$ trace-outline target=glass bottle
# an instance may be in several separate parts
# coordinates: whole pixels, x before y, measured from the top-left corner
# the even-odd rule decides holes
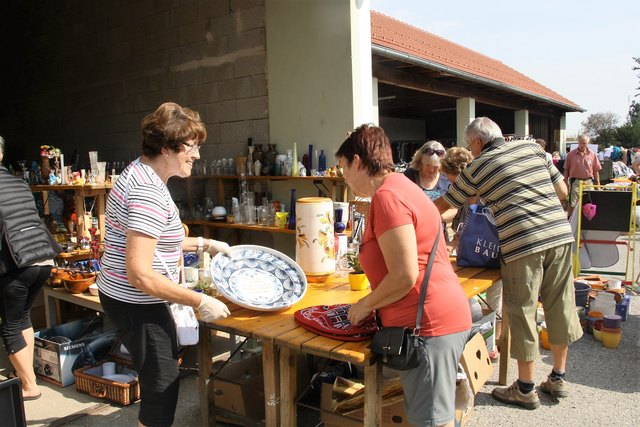
[[[254,174],[254,163],[253,156],[255,148],[254,146],[250,145],[248,147],[248,155],[246,159],[246,166],[245,170],[247,176],[253,176]]]
[[[258,144],[254,146],[255,148],[253,152],[253,162],[255,165],[255,163],[258,159],[262,164],[263,158],[262,145],[260,144]]]
[[[318,171],[320,172],[324,172],[326,169],[326,157],[324,153],[324,149],[321,149],[320,151],[318,167]]]
[[[318,151],[317,149],[313,151],[312,165],[312,169],[317,172],[319,167],[319,158]]]
[[[297,153],[297,143],[294,142],[293,145],[292,159],[292,163],[291,176],[296,177],[294,176],[299,176],[298,160]]]
[[[267,158],[267,162],[268,170],[269,170],[268,175],[276,175],[276,159],[278,154],[276,150],[276,144],[268,144]]]
[[[297,189],[293,188],[291,189],[290,210],[289,215],[287,221],[287,229],[294,230],[296,229],[296,190]]]
[[[335,209],[335,216],[334,231],[337,233],[342,233],[346,230],[346,225],[343,221],[342,223],[343,213],[343,209],[341,208],[337,208],[339,209]]]

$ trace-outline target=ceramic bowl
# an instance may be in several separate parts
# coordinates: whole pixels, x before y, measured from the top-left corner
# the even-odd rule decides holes
[[[594,328],[593,331],[593,335],[596,340],[601,342],[602,340],[602,333],[601,331]]]
[[[88,288],[90,294],[94,296],[98,296],[99,295],[98,291],[98,287],[96,283],[92,283]]]
[[[61,287],[64,285],[62,280],[70,273],[66,270],[61,268],[57,268],[53,267],[50,274],[49,285],[54,288]]]
[[[621,302],[624,296],[624,295],[616,290],[607,290],[606,293],[610,293],[614,295],[615,303],[618,304]]]
[[[226,210],[224,207],[220,206],[215,206],[212,212],[214,219],[225,219],[226,217]]]
[[[595,321],[596,320],[602,318],[603,318],[603,313],[598,311],[589,311],[588,314],[587,318]]]
[[[604,326],[602,326],[601,329],[602,332],[613,333],[621,333],[623,329],[619,328],[608,328]]]
[[[64,286],[69,292],[75,294],[79,294],[84,292],[88,289],[90,285],[94,283],[96,279],[96,273],[78,272],[75,273],[71,273],[63,279]]]
[[[602,342],[605,347],[613,349],[617,348],[619,346],[621,339],[621,333],[613,333],[607,332],[603,330],[602,333]]]

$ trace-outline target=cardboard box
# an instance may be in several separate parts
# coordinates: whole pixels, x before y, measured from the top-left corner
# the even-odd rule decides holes
[[[461,359],[461,363],[469,382],[472,391],[474,395],[481,389],[493,372],[493,367],[489,355],[484,337],[480,333],[476,333],[470,341],[465,346]]]
[[[70,385],[75,382],[73,371],[87,365],[94,365],[107,355],[116,338],[115,331],[103,331],[102,316],[89,320],[78,320],[35,332],[34,370],[37,376],[47,381],[63,387]],[[67,337],[71,342],[65,342],[60,337]]]
[[[362,409],[345,415],[341,415],[332,411],[332,392],[333,388],[332,384],[323,383],[321,391],[320,417],[325,427],[363,427],[364,412]],[[385,407],[383,402],[381,427],[411,427],[404,410],[404,400],[402,399]]]
[[[214,391],[212,395],[213,401],[211,402],[214,406],[251,419],[258,420],[264,419],[265,413],[265,400],[261,354],[249,358],[229,363],[214,379],[213,383]]]

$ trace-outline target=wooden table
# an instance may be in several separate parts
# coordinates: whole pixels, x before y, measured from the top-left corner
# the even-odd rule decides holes
[[[198,383],[202,425],[207,426],[214,422],[209,403],[213,388],[211,360],[210,329],[220,330],[232,334],[259,339],[262,344],[265,402],[265,420],[267,426],[296,426],[296,412],[295,395],[297,364],[297,352],[353,363],[364,367],[365,394],[364,401],[364,426],[381,425],[381,407],[382,369],[381,364],[376,364],[368,347],[370,341],[346,342],[323,337],[298,326],[293,317],[295,310],[314,305],[344,303],[355,303],[370,291],[351,291],[346,273],[333,275],[325,283],[309,283],[306,295],[300,302],[287,310],[278,312],[259,312],[228,304],[232,314],[227,318],[200,327],[199,360],[199,378]],[[502,277],[499,269],[491,270],[479,268],[460,268],[451,262],[468,299],[483,292]]]
[[[60,301],[64,301],[68,302],[97,311],[103,312],[103,310],[98,296],[93,296],[88,293],[76,294],[72,294],[62,287],[58,288],[52,288],[48,286],[44,286],[44,292],[45,312],[47,329],[59,323],[60,315]]]

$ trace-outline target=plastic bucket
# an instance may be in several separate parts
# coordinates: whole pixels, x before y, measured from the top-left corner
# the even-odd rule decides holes
[[[575,300],[576,306],[586,307],[588,299],[589,293],[591,290],[591,286],[587,283],[583,281],[574,281],[575,295]]]

